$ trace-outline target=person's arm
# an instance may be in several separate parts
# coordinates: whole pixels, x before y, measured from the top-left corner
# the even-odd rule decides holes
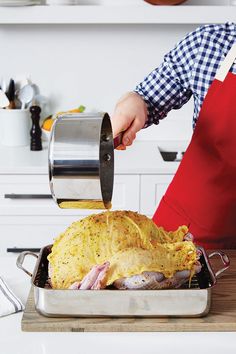
[[[192,73],[201,42],[202,31],[200,27],[195,31],[187,35],[182,41],[177,44],[175,48],[166,55],[162,64],[148,75],[136,88],[134,92],[126,93],[118,102],[116,106],[112,117],[112,121],[114,136],[117,136],[121,131],[125,131],[122,142],[124,146],[131,145],[136,136],[136,133],[143,128],[153,124],[158,124],[161,119],[165,118],[170,110],[180,108],[189,100],[192,95]]]

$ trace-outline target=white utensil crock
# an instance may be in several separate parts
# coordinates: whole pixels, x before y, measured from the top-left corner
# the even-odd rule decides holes
[[[29,145],[30,141],[30,114],[29,110],[11,109],[0,109],[0,120],[1,140],[1,144],[7,146],[25,146]]]

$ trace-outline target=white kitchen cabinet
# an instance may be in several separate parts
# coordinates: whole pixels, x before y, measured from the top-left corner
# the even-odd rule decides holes
[[[139,175],[115,175],[114,182],[114,186],[112,202],[112,209],[119,210],[128,210],[139,211],[139,206],[140,194],[139,190],[140,186],[139,179]]]
[[[26,147],[18,148],[0,147],[0,254],[5,253],[7,248],[38,248],[52,242],[54,237],[61,233],[73,222],[93,213],[101,212],[101,210],[60,209],[51,198],[47,170],[47,149],[36,154]],[[112,204],[112,210],[130,210],[140,212],[151,217],[156,207],[178,167],[178,162],[164,162],[157,148],[157,141],[153,142],[137,142],[125,152],[121,151],[116,151],[114,186]]]
[[[91,210],[75,209],[60,209],[52,199],[47,175],[0,175],[0,215],[37,215],[59,215],[63,217],[65,215],[86,215],[91,214]],[[113,205],[113,209],[123,209],[139,210],[139,175],[116,175],[114,180]]]
[[[61,210],[58,208],[52,199],[51,196],[48,179],[47,175],[4,175],[0,176],[0,215],[60,215]],[[51,199],[45,199],[46,197]]]
[[[82,218],[82,216],[53,216],[49,215],[47,216],[11,215],[6,216],[0,216],[0,256],[6,254],[7,248],[41,248],[41,247],[52,243],[54,238],[64,231],[71,223]]]
[[[151,217],[154,213],[162,197],[167,189],[169,184],[173,178],[173,175],[145,175],[141,176],[141,186],[140,191],[141,189],[140,204],[140,212]]]
[[[7,248],[38,248],[53,241],[53,238],[63,231],[73,222],[95,212],[100,212],[99,210],[67,209],[60,209],[51,198],[45,198],[45,196],[51,197],[47,175],[29,175],[0,175],[0,254],[5,253]],[[139,175],[115,175],[114,184],[114,188],[113,209],[120,210],[134,210],[139,211]]]

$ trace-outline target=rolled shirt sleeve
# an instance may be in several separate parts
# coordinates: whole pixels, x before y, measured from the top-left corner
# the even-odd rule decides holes
[[[195,31],[187,35],[183,40],[178,43],[174,49],[164,56],[164,60],[160,66],[155,69],[133,90],[142,96],[147,105],[148,113],[147,121],[145,127],[146,127],[152,124],[158,124],[160,120],[166,117],[169,111],[180,108],[189,101],[193,93],[193,89],[192,74],[201,42],[201,27]]]

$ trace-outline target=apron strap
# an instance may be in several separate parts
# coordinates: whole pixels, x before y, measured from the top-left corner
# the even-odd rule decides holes
[[[219,80],[220,81],[224,81],[224,80],[226,77],[236,58],[236,42],[231,48],[225,58],[217,72],[216,75],[215,79]]]

